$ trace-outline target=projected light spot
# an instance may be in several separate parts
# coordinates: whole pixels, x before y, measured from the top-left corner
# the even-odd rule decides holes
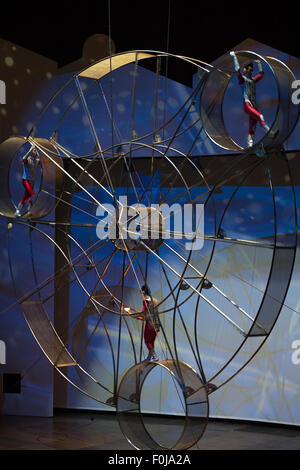
[[[4,61],[6,66],[11,67],[14,65],[14,59],[12,57],[8,56],[4,59]]]
[[[126,109],[124,105],[122,104],[118,104],[117,107],[118,112],[120,113],[124,113]]]
[[[83,116],[82,119],[82,124],[87,127],[89,124],[89,120],[87,116]]]

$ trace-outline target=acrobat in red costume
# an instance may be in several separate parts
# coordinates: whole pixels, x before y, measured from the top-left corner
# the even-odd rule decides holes
[[[266,123],[263,115],[258,111],[256,103],[256,84],[264,75],[264,74],[261,62],[257,60],[259,72],[256,76],[252,77],[253,69],[253,62],[247,63],[243,68],[243,74],[242,72],[235,53],[233,51],[229,53],[232,56],[235,70],[238,74],[238,81],[241,86],[243,86],[243,93],[244,111],[249,117],[249,128],[247,141],[249,148],[253,146],[254,137],[257,121],[266,133],[270,131],[271,136],[274,138],[279,133],[270,130],[270,128]]]
[[[35,148],[31,148],[22,159],[24,169],[23,174],[22,182],[25,189],[24,195],[19,203],[15,213],[16,218],[17,217],[21,216],[21,211],[26,201],[27,201],[28,205],[28,211],[29,215],[32,206],[32,202],[31,198],[35,195],[34,190],[34,185],[36,174],[37,167],[40,161],[39,154]]]
[[[144,332],[144,341],[149,353],[145,360],[148,361],[158,361],[159,359],[155,352],[154,348],[154,344],[158,333],[160,329],[160,323],[159,316],[157,310],[157,300],[151,296],[150,290],[146,284],[141,289],[143,297],[142,311],[137,314],[134,314],[135,317],[139,319],[145,319],[146,321]]]

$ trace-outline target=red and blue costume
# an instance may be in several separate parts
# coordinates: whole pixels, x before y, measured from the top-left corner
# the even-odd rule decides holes
[[[159,332],[160,323],[157,311],[155,304],[155,299],[151,299],[151,296],[146,296],[140,313],[144,313],[146,322],[144,332],[144,338],[145,344],[150,352],[151,351],[154,350],[154,345],[158,330]]]
[[[259,71],[259,73],[255,76],[250,78],[242,74],[239,68],[238,75],[238,80],[239,84],[243,86],[243,91],[244,109],[245,113],[249,115],[249,134],[254,135],[257,122],[259,122],[262,127],[266,125],[263,115],[257,110],[256,101],[256,91],[255,87],[257,82],[263,78],[264,74],[263,70]]]
[[[36,177],[37,167],[40,161],[39,155],[37,150],[31,148],[22,159],[23,165],[23,174],[22,181],[25,191],[16,211],[16,216],[20,216],[22,212],[20,212],[24,205],[27,200],[29,211],[32,205],[32,201],[31,198],[35,195],[34,190],[34,185]]]
[[[256,76],[252,77],[253,63],[251,62],[245,65],[243,71],[249,67],[250,69],[249,73],[243,73],[241,69],[237,58],[234,52],[230,52],[231,56],[233,57],[234,67],[238,77],[238,83],[242,86],[243,104],[245,113],[249,116],[248,144],[248,146],[252,146],[257,122],[261,125],[265,132],[268,132],[270,129],[266,123],[264,117],[257,108],[256,99],[256,83],[263,78],[264,74],[261,62],[260,61],[256,61],[258,64],[259,72]]]

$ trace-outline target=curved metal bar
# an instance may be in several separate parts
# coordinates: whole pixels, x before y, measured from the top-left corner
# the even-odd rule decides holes
[[[67,374],[62,371],[67,369],[68,367],[73,366],[78,367],[82,373],[105,391],[111,394],[113,392],[102,383],[97,380],[83,368],[70,352],[58,334],[45,308],[44,303],[40,296],[40,291],[38,290],[30,296],[27,296],[25,300],[20,300],[19,303],[29,328],[41,349],[52,365],[73,385],[88,396],[106,405],[106,402],[89,393],[76,385],[68,379]],[[40,234],[48,240],[57,248],[69,264],[70,260],[66,253],[60,248],[50,235],[39,229],[35,226],[23,220],[19,220],[18,223],[25,226],[29,231],[35,231]],[[107,334],[109,343],[110,343],[109,334],[104,322],[103,317],[92,297],[91,302],[93,303]],[[13,282],[16,287],[16,282],[10,254],[9,241],[8,242],[9,263],[11,267],[11,273]],[[88,293],[73,268],[73,270],[79,284],[88,296]],[[88,256],[79,244],[80,249],[84,252],[85,256]],[[33,259],[27,263],[33,265]],[[34,280],[36,280],[34,269],[33,271]]]
[[[91,79],[97,80],[96,76],[102,77],[110,73],[110,72],[130,63],[134,62],[137,54],[139,60],[161,56],[177,58],[183,60],[184,62],[192,64],[206,72],[214,68],[214,66],[199,60],[191,59],[166,52],[147,50],[136,50],[132,51],[129,51],[118,53],[100,60],[84,68],[79,72],[70,77],[65,84],[63,84],[51,98],[39,114],[32,126],[28,134],[28,136],[32,135],[33,131],[42,117],[60,93],[78,77],[83,77],[89,74]]]
[[[0,215],[5,216],[13,217],[15,213],[16,207],[12,200],[11,196],[10,185],[10,170],[12,162],[19,151],[26,143],[26,139],[22,137],[14,137],[6,140],[0,144]]]
[[[296,198],[293,179],[288,160],[284,158],[291,185],[292,193],[293,219],[294,232],[292,235],[292,244],[289,238],[278,243],[276,224],[274,230],[275,243],[272,258],[268,279],[261,303],[256,315],[254,321],[246,335],[244,340],[239,347],[221,369],[208,379],[212,381],[218,378],[237,356],[249,339],[254,336],[261,337],[261,342],[254,351],[250,352],[248,358],[243,357],[243,361],[234,373],[232,373],[216,387],[216,389],[222,387],[235,377],[241,370],[245,368],[262,347],[266,341],[274,327],[282,309],[288,290],[295,262],[297,246],[297,225],[298,227],[297,215]],[[269,177],[272,190],[272,196],[274,207],[274,218],[277,217],[276,213],[277,203],[273,188],[273,182],[272,167],[270,167]],[[274,163],[272,159],[269,161]]]

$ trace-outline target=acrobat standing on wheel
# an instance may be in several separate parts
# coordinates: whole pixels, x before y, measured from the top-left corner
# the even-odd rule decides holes
[[[132,314],[138,319],[146,320],[145,325],[144,334],[144,338],[145,344],[148,350],[148,355],[144,361],[158,361],[159,359],[155,352],[154,348],[154,344],[158,333],[160,329],[160,323],[159,316],[157,308],[158,301],[151,294],[149,287],[145,285],[141,287],[141,291],[143,298],[143,304],[141,312],[137,314]],[[129,313],[131,308],[127,307],[125,310]]]
[[[25,190],[22,198],[17,207],[15,214],[16,218],[21,216],[21,211],[24,205],[26,201],[28,205],[28,215],[30,215],[32,204],[32,200],[31,198],[35,196],[34,189],[34,185],[36,177],[37,168],[40,162],[40,158],[37,150],[35,147],[31,147],[29,151],[25,155],[22,159],[23,167],[23,173],[22,182]]]
[[[243,95],[244,111],[249,117],[249,128],[247,140],[248,147],[252,147],[254,142],[254,138],[257,122],[258,122],[266,133],[270,131],[270,133],[271,137],[275,138],[278,133],[270,130],[270,128],[265,121],[264,117],[257,108],[256,99],[256,84],[264,75],[264,73],[261,61],[257,60],[253,61],[258,64],[258,74],[253,77],[254,62],[249,62],[245,64],[242,71],[236,55],[234,51],[229,53],[232,56],[234,64],[234,68],[238,75],[238,82],[243,88]]]

